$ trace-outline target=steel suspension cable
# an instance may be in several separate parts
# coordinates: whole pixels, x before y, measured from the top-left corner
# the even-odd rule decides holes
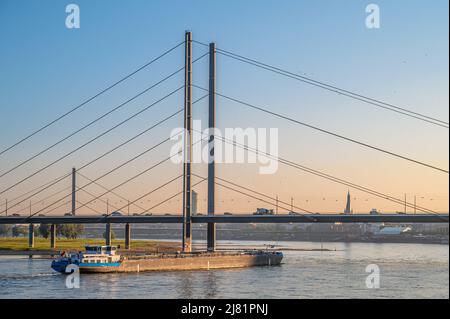
[[[260,196],[262,196],[272,200],[280,202],[283,204],[289,205],[288,203],[278,200],[272,197],[265,194],[261,193],[249,188],[243,186],[233,182],[217,177],[214,178],[217,179],[232,185],[238,187],[256,194]],[[315,213],[306,209],[294,206],[296,208],[304,212],[311,214],[315,214]],[[301,215],[308,218],[311,216],[299,213]],[[205,178],[201,176],[196,174],[192,174],[200,178]]]
[[[215,137],[227,143],[244,149],[264,156],[269,157],[282,163],[286,165],[309,173],[344,185],[381,198],[403,205],[406,203],[402,200],[394,197],[351,182],[330,175],[307,167],[299,164],[271,154],[266,152],[262,152],[255,149],[234,141],[229,140],[222,137],[217,136]],[[406,201],[407,207],[412,208],[417,208],[426,213],[439,215],[439,213],[424,207],[407,202]]]
[[[106,173],[95,179],[94,180],[95,182],[124,166],[145,154],[150,151],[158,147],[171,139],[169,137],[141,153],[127,161],[115,167]],[[146,169],[142,171],[136,175],[128,179],[124,182],[118,185],[111,189],[112,190],[113,190],[125,184],[143,174],[160,165],[170,159],[172,157],[169,157]],[[83,186],[78,189],[77,191],[86,187],[92,184],[93,184],[93,182],[89,182]],[[108,193],[109,192],[107,192],[99,196],[102,196]],[[82,207],[79,207],[81,206],[77,207],[75,211]],[[43,210],[43,209],[39,211],[34,214],[38,213]],[[88,205],[91,201],[87,203]]]
[[[449,128],[449,123],[411,110],[388,103],[360,94],[347,90],[319,81],[273,66],[235,53],[218,48],[215,48],[217,52],[222,55],[236,60],[245,63],[267,70],[274,73],[318,87],[338,94],[346,96],[359,101],[392,111],[397,113],[433,124],[439,126],[446,128]],[[197,41],[193,41],[204,46],[208,46],[207,44]]]
[[[6,171],[0,174],[0,178],[1,178],[43,154],[60,144],[79,133],[109,115],[123,107],[137,98],[151,90],[172,77],[183,70],[185,68],[183,67],[172,73],[156,83],[148,87],[142,91],[112,109],[105,113],[78,129],[51,145],[42,150],[23,161]]]
[[[160,206],[161,205],[169,201],[177,196],[181,195],[184,192],[182,191],[179,192],[169,197],[155,205],[149,208],[138,214],[139,215],[143,215],[143,214],[148,212],[153,209]],[[206,178],[203,178],[202,180],[198,182],[193,184],[192,187],[192,188],[198,185],[206,180]]]
[[[111,191],[108,188],[101,184],[95,181],[94,181],[90,178],[89,178],[82,174],[78,172],[77,173],[77,174],[89,181],[93,182],[94,184],[103,189],[106,190],[110,191],[111,195],[112,194],[122,199],[123,200],[128,201],[130,200],[113,191]],[[136,204],[133,204],[140,209],[145,209]]]
[[[95,141],[105,135],[137,116],[174,94],[180,90],[184,88],[184,84],[183,86],[179,87],[155,102],[149,105],[143,109],[135,113],[131,116],[122,121],[105,131],[86,142],[80,146],[60,157],[49,164],[41,168],[24,178],[10,186],[0,191],[0,195],[22,183],[32,177],[43,171],[48,168],[81,149]]]
[[[401,159],[408,161],[439,171],[449,174],[449,171],[439,167],[405,156],[362,142],[321,128],[295,119],[266,109],[231,97],[215,92],[216,95],[237,103],[251,108],[277,117],[309,128],[344,140],[378,151]],[[195,85],[193,86],[203,90],[208,91],[208,90],[202,87]]]
[[[167,50],[152,60],[143,65],[134,71],[128,74],[122,78],[93,96],[84,101],[80,104],[53,120],[43,126],[37,130],[16,142],[10,146],[0,151],[0,155],[1,155],[15,147],[50,126],[57,122],[78,109],[82,107],[99,96],[103,94],[131,77],[140,71],[144,69],[179,47],[184,44],[184,41],[180,43]]]
[[[106,156],[127,144],[138,137],[160,125],[172,118],[183,111],[183,109],[180,110],[172,114],[160,121],[127,140],[118,145],[92,160],[77,169],[77,171],[79,171],[91,165]],[[34,196],[43,191],[44,190],[41,190],[26,198],[21,201],[10,207],[11,208]],[[57,181],[52,183],[51,185],[47,186],[47,188],[52,186],[62,180],[63,179],[61,179]],[[199,101],[204,98],[205,97],[203,97],[192,103],[195,103]],[[63,178],[66,178],[72,174],[70,173]]]
[[[53,144],[44,149],[18,164],[5,172],[0,174],[0,178],[6,175],[34,159],[48,151],[53,148],[87,128],[119,109],[126,105],[147,92],[151,90],[180,72],[185,69],[182,67],[167,76],[157,82],[124,102],[85,125]],[[193,63],[198,61],[207,55],[206,53],[199,57],[194,60]]]

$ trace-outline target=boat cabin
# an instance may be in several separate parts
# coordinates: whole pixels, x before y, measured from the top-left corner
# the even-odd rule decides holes
[[[83,253],[77,254],[76,258],[79,262],[84,264],[88,263],[101,264],[105,264],[117,262],[120,260],[120,255],[116,254],[117,250],[117,246],[94,246],[88,245],[84,247],[87,250]]]
[[[86,245],[85,248],[85,254],[94,255],[116,255],[117,249],[117,247],[115,246],[100,246]]]

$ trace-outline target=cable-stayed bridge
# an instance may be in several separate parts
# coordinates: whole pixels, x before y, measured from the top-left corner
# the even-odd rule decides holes
[[[77,164],[73,170],[13,198],[5,198],[5,206],[0,211],[0,224],[30,224],[30,244],[34,224],[51,224],[51,240],[54,247],[56,224],[67,224],[106,223],[106,242],[111,242],[111,223],[126,224],[126,241],[129,248],[132,223],[183,223],[183,249],[191,251],[192,223],[208,223],[207,245],[209,250],[215,250],[215,223],[379,223],[383,222],[406,223],[449,223],[448,215],[369,187],[306,166],[294,160],[278,156],[246,144],[215,135],[212,130],[206,135],[192,127],[192,106],[203,100],[208,100],[208,128],[216,128],[216,98],[219,97],[246,108],[332,137],[404,161],[409,164],[421,166],[448,176],[448,169],[329,130],[277,112],[272,108],[259,105],[216,91],[216,54],[221,55],[239,62],[355,100],[371,106],[402,115],[424,123],[449,130],[448,122],[389,103],[316,80],[216,47],[215,43],[205,43],[193,40],[191,32],[186,32],[184,41],[172,47],[142,66],[31,133],[0,151],[0,157],[6,156],[22,143],[35,138],[37,134],[47,129],[64,118],[70,117],[73,113],[155,63],[170,53],[183,47],[185,51],[185,66],[178,69],[101,115],[50,145],[29,156],[10,167],[0,172],[0,180],[6,176],[12,176],[19,168],[35,160],[64,142],[100,121],[178,74],[184,73],[184,84],[174,88],[170,92],[70,151],[54,158],[34,171],[8,185],[1,182],[0,196],[4,197],[28,182],[35,176],[43,176],[53,166],[99,140],[120,127],[124,127],[133,119],[143,116],[146,111],[180,92],[184,92],[184,101],[179,109],[105,152],[97,155],[82,165]],[[286,166],[405,207],[404,213],[362,214],[321,214],[280,200],[258,190],[255,186],[249,187],[235,181],[216,176],[214,146],[219,141],[253,154],[264,156]],[[101,180],[145,155],[155,152],[171,140],[170,136],[156,143],[97,177],[92,178],[83,173],[86,168],[101,165],[107,156],[117,151],[122,151],[126,145],[181,114],[184,114],[184,146],[182,151],[170,155],[111,187],[105,187]],[[215,191],[216,187],[289,211],[291,214],[263,215],[242,214],[236,215],[218,215],[216,211]],[[127,198],[118,193],[118,189],[180,155],[184,157],[183,173],[134,198]],[[205,141],[210,145],[207,177],[192,173],[192,150],[195,145]],[[192,188],[204,182],[207,182],[207,216],[192,215]],[[152,207],[144,207],[139,201],[175,183],[182,183],[182,191],[172,194]],[[206,88],[193,83],[193,65],[198,61],[209,57],[209,84]],[[171,200],[182,196],[182,212],[168,212],[162,216],[150,215],[153,210]],[[122,199],[124,204],[117,207],[109,204],[104,198],[109,193]],[[192,52],[193,44],[208,48],[208,52],[194,59]],[[43,197],[44,193],[70,181],[71,185]],[[106,212],[91,207],[98,200],[108,206]],[[192,93],[193,88],[204,91],[204,95],[194,101]],[[80,202],[77,195],[81,191],[92,198],[85,202]],[[91,185],[95,185],[102,189],[99,195],[86,190]],[[78,176],[88,181],[82,186],[77,185]],[[193,133],[202,134],[200,141],[193,141]],[[130,205],[139,212],[130,215]],[[22,209],[21,204],[29,202],[30,206]],[[119,217],[116,212],[129,212]],[[192,183],[194,177],[200,181]],[[407,214],[407,209],[415,212]],[[39,205],[50,200],[49,204]],[[66,207],[69,200],[70,210]]]

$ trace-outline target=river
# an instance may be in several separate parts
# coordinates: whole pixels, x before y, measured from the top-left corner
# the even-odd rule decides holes
[[[283,265],[272,267],[259,267],[239,269],[199,271],[158,272],[124,274],[81,274],[79,289],[68,289],[65,284],[66,276],[56,273],[50,269],[50,260],[24,257],[0,256],[0,298],[192,298],[449,298],[449,246],[425,244],[347,243],[277,242],[281,250],[285,247]],[[372,274],[365,271],[368,264],[379,269],[379,288],[367,288],[366,277]],[[262,242],[241,241],[237,242],[223,241],[218,244],[222,247],[242,247],[246,246],[262,247]],[[299,251],[294,249],[317,249],[322,247],[331,251]]]

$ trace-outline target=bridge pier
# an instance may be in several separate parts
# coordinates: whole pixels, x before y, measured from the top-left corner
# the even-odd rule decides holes
[[[125,226],[125,249],[129,250],[131,247],[131,228],[129,223],[128,222]]]
[[[34,248],[34,224],[29,224],[28,241],[28,247],[30,248]]]
[[[215,211],[215,169],[214,146],[215,115],[215,81],[216,77],[215,73],[216,69],[216,52],[215,43],[210,43],[209,50],[209,117],[208,124],[210,132],[209,133],[209,151],[208,174],[208,185],[207,210],[208,216],[214,215]],[[216,224],[210,221],[207,225],[207,250],[211,252],[215,250],[216,242]]]
[[[76,206],[76,167],[72,168],[72,191],[71,198],[72,196],[71,205],[71,213],[74,217],[75,216]]]
[[[192,139],[192,32],[187,31],[185,35],[185,102],[184,100],[185,109],[184,113],[185,119],[184,123],[185,131],[184,149],[183,178],[183,227],[182,248],[183,252],[188,252],[189,254],[192,250],[192,241],[191,200],[192,200],[191,185]]]
[[[111,223],[107,223],[106,225],[105,236],[106,245],[111,245]]]
[[[55,224],[51,224],[50,231],[50,247],[52,248],[56,248],[56,226]]]

